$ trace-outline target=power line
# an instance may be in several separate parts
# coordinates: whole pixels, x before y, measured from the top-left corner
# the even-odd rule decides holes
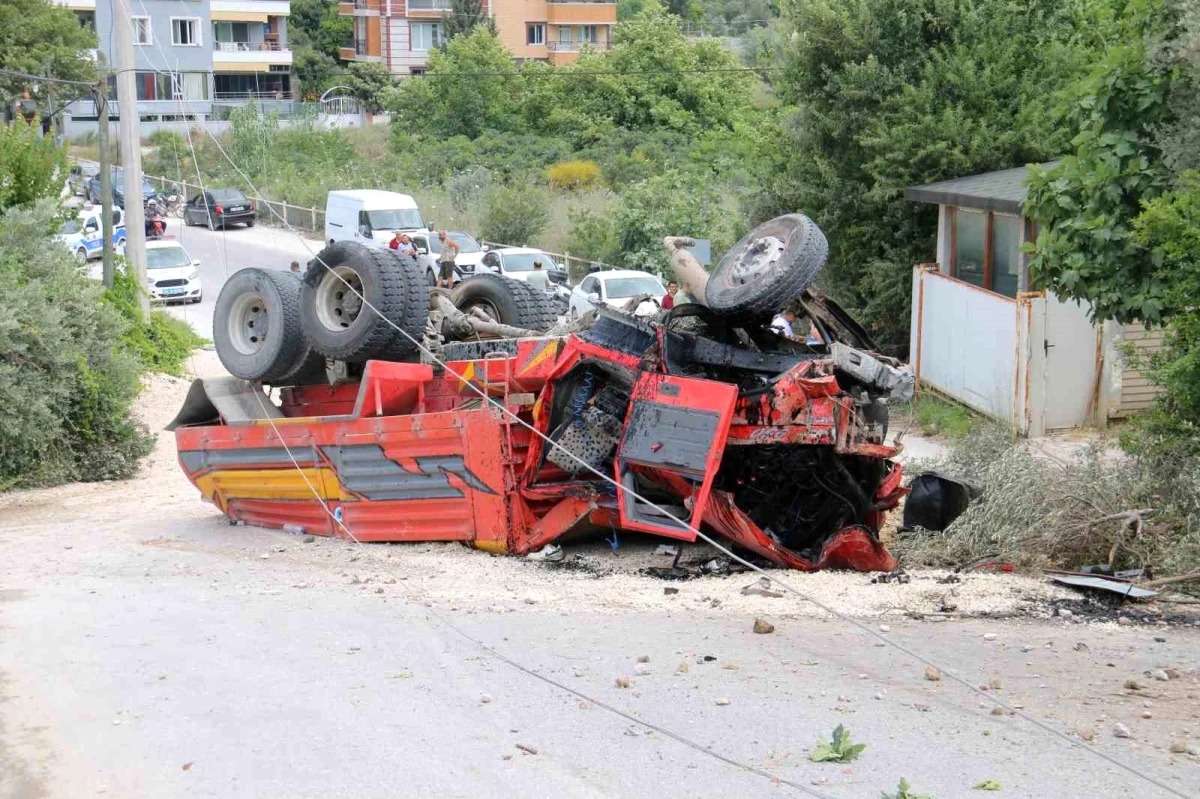
[[[842,612],[772,575],[674,513],[622,484],[593,466],[542,432],[455,370],[417,339],[381,312],[316,252],[313,260],[339,280],[362,301],[362,305],[411,342],[425,355],[479,396],[484,403],[544,441],[546,445],[581,465],[582,469],[659,512],[730,558],[780,586],[785,590],[922,664],[932,667],[980,698],[1018,717],[1050,735],[1064,741],[1073,748],[1079,748],[1131,775],[1181,799],[1189,799],[1187,794],[1113,756],[1089,746],[1019,708],[980,688],[974,683]],[[261,200],[263,196],[244,172],[225,150],[216,136],[205,126],[204,130],[227,161]],[[311,247],[288,221],[267,203],[268,208],[280,218],[286,228],[299,238],[312,253]],[[353,534],[339,521],[339,525],[353,538]]]

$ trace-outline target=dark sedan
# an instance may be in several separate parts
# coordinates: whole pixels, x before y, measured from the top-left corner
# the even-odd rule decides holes
[[[183,209],[183,218],[186,225],[199,225],[206,226],[210,229],[224,228],[231,224],[244,224],[248,227],[253,227],[256,218],[254,202],[248,199],[241,191],[234,189],[211,189],[190,199]]]
[[[125,189],[122,169],[115,168],[111,171],[112,195],[113,203],[118,207],[124,208],[125,202],[124,193]],[[96,174],[89,179],[86,184],[86,199],[95,204],[100,204],[102,197],[100,174]],[[151,199],[158,201],[162,198],[153,184],[143,177],[142,184],[143,203]]]

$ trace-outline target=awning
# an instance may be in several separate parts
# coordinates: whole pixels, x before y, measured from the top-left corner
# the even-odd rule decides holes
[[[250,11],[214,11],[210,12],[212,21],[235,21],[268,23],[268,14]]]

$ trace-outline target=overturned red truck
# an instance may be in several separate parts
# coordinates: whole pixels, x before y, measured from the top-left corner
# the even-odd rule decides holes
[[[694,301],[645,319],[605,308],[567,329],[535,330],[554,317],[547,296],[498,275],[478,275],[462,282],[448,298],[410,277],[420,272],[393,253],[354,245],[332,245],[314,259],[301,281],[285,273],[243,269],[223,289],[213,326],[217,350],[234,377],[197,381],[174,424],[180,463],[202,495],[235,521],[369,541],[460,541],[488,551],[526,554],[569,536],[600,528],[693,541],[699,528],[739,549],[787,568],[893,570],[896,563],[877,538],[883,517],[904,495],[895,447],[886,444],[888,401],[911,392],[911,375],[871,350],[867,335],[835,305],[807,286],[824,260],[825,239],[810,221],[796,214],[766,223],[737,244],[709,277],[677,240],[667,240],[676,270]],[[770,315],[787,303],[818,332],[819,344],[784,338],[769,327]],[[280,387],[278,404],[263,389],[263,383]],[[479,330],[508,335],[483,339]]]

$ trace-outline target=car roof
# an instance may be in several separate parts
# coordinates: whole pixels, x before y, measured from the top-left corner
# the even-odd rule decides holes
[[[178,240],[166,239],[146,241],[146,250],[157,249],[175,248],[184,249],[182,244]]]
[[[329,197],[352,200],[361,202],[366,210],[417,209],[417,204],[410,195],[394,192],[370,189],[371,190],[337,190],[329,192]]]
[[[639,270],[635,270],[613,269],[614,270],[605,270],[598,272],[591,273],[591,275],[603,281],[610,279],[637,277],[649,277],[661,281],[657,275]]]

